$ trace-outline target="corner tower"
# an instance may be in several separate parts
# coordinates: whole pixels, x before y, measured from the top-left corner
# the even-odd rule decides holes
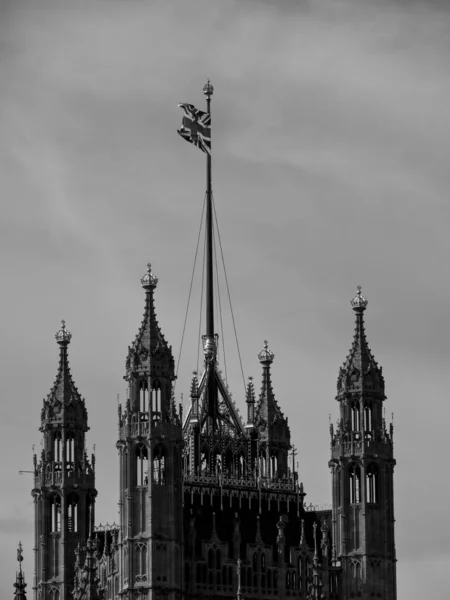
[[[182,575],[182,475],[181,471],[182,439],[181,424],[174,405],[172,387],[175,379],[172,349],[167,343],[157,322],[154,304],[154,293],[158,280],[152,272],[149,263],[146,274],[140,279],[145,292],[145,308],[143,320],[136,338],[128,350],[125,379],[128,384],[128,397],[125,408],[119,407],[119,439],[117,443],[120,465],[120,567],[121,577],[119,593],[130,599],[144,596],[150,600],[162,595],[169,600],[181,597]]]
[[[394,530],[393,476],[395,461],[393,457],[393,428],[391,424],[388,433],[383,415],[383,403],[386,399],[383,375],[371,352],[366,339],[363,315],[368,303],[359,286],[357,294],[351,302],[356,318],[355,333],[351,350],[339,372],[336,399],[339,403],[340,413],[336,431],[330,426],[331,440],[331,459],[329,463],[332,474],[332,557],[333,565],[342,569],[340,597],[344,600],[355,597],[396,600],[396,566]]]
[[[58,372],[51,391],[43,403],[40,431],[43,435],[43,447],[39,460],[34,454],[34,488],[32,492],[35,505],[35,565],[33,589],[36,600],[69,600],[73,586],[75,550],[79,543],[84,543],[94,526],[94,504],[97,493],[95,488],[94,457],[89,462],[85,448],[85,435],[89,428],[85,401],[80,395],[74,383],[69,369],[68,348],[72,336],[62,320],[62,326],[55,336],[60,351]]]

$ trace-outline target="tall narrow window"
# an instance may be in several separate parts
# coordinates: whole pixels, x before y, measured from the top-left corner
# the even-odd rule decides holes
[[[370,404],[366,404],[364,408],[364,412],[365,430],[367,431],[371,431],[372,429],[372,409]]]
[[[153,389],[151,393],[152,403],[152,414],[153,422],[158,422],[161,418],[161,390],[157,388],[158,389]]]
[[[352,464],[349,468],[350,503],[358,503],[361,501],[360,494],[361,475],[360,466]]]
[[[50,498],[51,522],[51,532],[61,532],[61,499],[59,495],[55,494]]]
[[[367,502],[372,503],[378,503],[378,470],[376,465],[371,464],[373,465],[369,465],[366,474],[366,494]]]
[[[297,577],[298,585],[298,591],[302,591],[303,586],[304,568],[304,559],[301,555],[298,559],[298,579]]]
[[[148,482],[148,457],[147,446],[141,444],[136,447],[136,466],[137,470],[136,483],[137,486],[145,486]]]
[[[352,406],[352,430],[355,431],[359,431],[360,429],[360,415],[359,404],[355,402]]]
[[[66,461],[67,469],[73,468],[74,462],[74,433],[70,431],[67,435],[66,440]]]
[[[61,462],[62,457],[61,452],[61,432],[56,432],[54,438],[54,455],[53,460],[56,462]]]
[[[138,566],[139,574],[144,576],[147,572],[147,547],[146,543],[138,543],[136,547],[136,548],[138,552]]]
[[[165,470],[166,466],[165,463],[166,459],[165,454],[165,448],[160,444],[154,447],[153,460],[153,481],[158,485],[165,485]]]
[[[141,413],[145,415],[148,413],[149,407],[149,394],[148,390],[147,381],[143,380],[145,381],[141,381],[140,388],[140,404],[139,408],[140,412]]]

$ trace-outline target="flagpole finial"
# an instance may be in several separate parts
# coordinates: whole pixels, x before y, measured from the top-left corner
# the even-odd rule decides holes
[[[213,94],[214,90],[214,88],[209,79],[208,79],[206,84],[205,84],[203,88],[203,92],[207,99],[209,100]]]

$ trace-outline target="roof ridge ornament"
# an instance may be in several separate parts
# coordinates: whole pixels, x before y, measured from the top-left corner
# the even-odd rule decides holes
[[[143,277],[140,280],[143,288],[148,290],[156,288],[158,282],[158,278],[152,273],[151,267],[151,263],[147,263],[147,270]]]
[[[357,288],[357,293],[355,297],[350,301],[353,309],[355,311],[361,312],[365,310],[367,306],[368,302],[368,301],[362,294],[360,285],[358,285]]]
[[[55,337],[57,343],[61,345],[65,345],[69,344],[72,337],[72,334],[66,329],[65,324],[65,320],[61,320],[61,328],[56,332]]]

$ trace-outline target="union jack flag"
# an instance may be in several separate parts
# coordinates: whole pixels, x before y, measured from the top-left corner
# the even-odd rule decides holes
[[[181,137],[198,147],[204,152],[211,155],[211,114],[199,110],[190,104],[181,103],[178,106],[184,110],[184,114],[182,122],[182,126],[178,131]]]

